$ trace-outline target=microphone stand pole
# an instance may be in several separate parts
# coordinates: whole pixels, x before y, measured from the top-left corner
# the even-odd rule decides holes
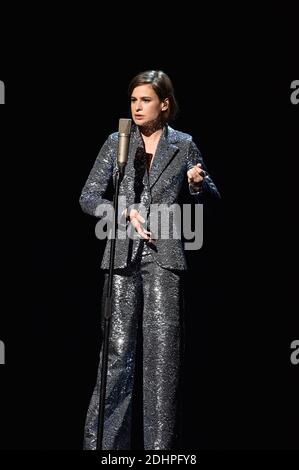
[[[118,197],[120,184],[124,175],[124,164],[119,164],[119,168],[115,176],[115,191],[113,201],[113,206],[114,210],[113,212],[112,235],[110,242],[110,260],[109,267],[108,284],[106,294],[104,312],[104,322],[103,345],[102,354],[101,377],[101,381],[99,403],[99,410],[97,436],[97,450],[102,450],[102,446],[104,423],[105,402],[106,392],[107,373],[108,363],[109,340],[110,322],[112,311],[112,285],[114,266],[115,250],[115,246],[118,223]]]

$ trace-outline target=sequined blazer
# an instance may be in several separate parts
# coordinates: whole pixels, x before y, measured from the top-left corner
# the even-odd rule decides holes
[[[189,190],[196,203],[203,203],[207,195],[219,198],[219,192],[209,175],[202,159],[201,153],[190,135],[173,129],[169,126],[165,126],[162,134],[149,173],[146,168],[144,144],[137,126],[132,126],[128,158],[124,177],[120,185],[119,194],[127,207],[142,208],[142,216],[146,215],[148,223],[147,229],[151,230],[150,221],[152,208],[162,204],[169,207],[178,204],[181,189],[183,184],[188,184],[186,174],[188,170],[200,162],[206,173],[200,194],[193,191],[190,185]],[[113,206],[113,202],[104,198],[109,182],[115,175],[117,171],[118,133],[112,133],[102,147],[98,155],[82,191],[79,201],[83,211],[102,220],[111,220],[111,212],[105,212],[101,209]],[[157,263],[164,268],[179,270],[185,270],[187,267],[183,244],[182,240],[177,238],[157,238],[151,251]],[[119,221],[119,226],[116,238],[114,267],[120,269],[128,266],[135,261],[140,251],[140,245],[144,243],[135,232],[135,239],[127,234],[132,225],[122,217]],[[110,243],[108,239],[101,265],[102,269],[109,269]],[[124,208],[120,205],[119,209]]]

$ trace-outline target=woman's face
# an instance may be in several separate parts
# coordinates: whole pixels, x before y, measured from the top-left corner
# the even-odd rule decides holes
[[[143,126],[158,119],[162,111],[166,110],[168,106],[167,100],[161,101],[150,84],[144,84],[134,88],[131,97],[131,111],[132,117],[136,125]]]

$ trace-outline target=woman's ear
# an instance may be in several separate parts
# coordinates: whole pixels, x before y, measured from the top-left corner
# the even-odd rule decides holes
[[[169,107],[169,99],[167,98],[163,100],[162,103],[162,107],[161,109],[162,111],[166,111]]]

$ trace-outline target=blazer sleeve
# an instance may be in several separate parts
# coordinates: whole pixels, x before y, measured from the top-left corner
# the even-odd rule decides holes
[[[115,142],[114,141],[112,135],[110,135],[102,147],[91,170],[80,196],[79,201],[81,207],[84,212],[95,217],[99,217],[97,209],[102,204],[113,206],[113,202],[104,198],[103,197],[109,182],[113,175],[113,170],[116,152]]]
[[[189,146],[187,153],[187,171],[197,164],[201,162],[202,168],[206,173],[206,177],[205,175],[200,192],[197,192],[193,189],[191,184],[189,184],[189,191],[191,195],[195,197],[197,203],[202,203],[208,198],[212,197],[217,199],[221,198],[220,194],[216,186],[212,180],[209,174],[201,153],[196,145],[193,140],[191,140]]]

